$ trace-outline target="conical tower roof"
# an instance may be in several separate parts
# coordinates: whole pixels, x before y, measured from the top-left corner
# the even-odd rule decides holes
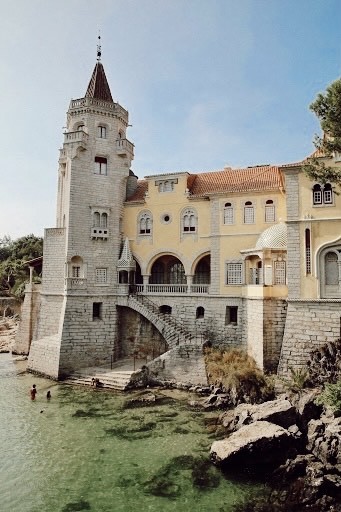
[[[102,100],[113,103],[110,89],[102,63],[99,61],[97,61],[90,80],[85,96],[90,98]]]
[[[131,251],[129,242],[128,238],[126,238],[124,244],[120,258],[117,264],[117,268],[121,269],[130,270],[135,270],[136,266],[136,263],[134,259]]]

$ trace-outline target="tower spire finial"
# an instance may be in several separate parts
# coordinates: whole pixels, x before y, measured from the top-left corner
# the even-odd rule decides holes
[[[101,59],[101,43],[100,45],[101,38],[100,33],[99,31],[98,39],[99,43],[98,41],[97,50],[97,61],[99,62]]]

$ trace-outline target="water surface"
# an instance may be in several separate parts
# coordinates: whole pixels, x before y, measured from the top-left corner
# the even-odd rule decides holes
[[[235,504],[239,503],[257,487],[247,482],[230,481],[208,461],[209,449],[213,439],[207,428],[207,414],[192,410],[187,405],[187,395],[176,392],[177,400],[167,391],[159,404],[149,407],[128,408],[127,403],[134,393],[125,394],[59,384],[27,373],[17,373],[24,369],[23,363],[14,362],[9,354],[0,354],[0,420],[0,508],[2,512],[148,512],[232,512]],[[36,401],[31,401],[29,391],[34,382],[38,391]],[[52,399],[47,402],[46,391],[51,389]]]

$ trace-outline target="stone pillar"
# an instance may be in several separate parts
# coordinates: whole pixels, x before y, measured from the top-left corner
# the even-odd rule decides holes
[[[193,282],[193,276],[191,275],[186,275],[187,285],[187,293],[191,293],[191,286]]]
[[[143,278],[143,293],[147,293],[147,286],[149,283],[149,275],[144,275],[142,276]]]

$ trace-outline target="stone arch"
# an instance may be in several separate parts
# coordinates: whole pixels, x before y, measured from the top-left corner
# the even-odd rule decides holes
[[[175,251],[169,251],[168,249],[164,249],[160,248],[162,249],[150,254],[149,261],[146,257],[146,263],[143,267],[141,266],[142,273],[150,275],[152,267],[156,260],[157,260],[161,257],[166,256],[172,256],[178,259],[183,264],[185,271],[185,275],[190,274],[191,265],[190,261],[181,254]]]
[[[341,298],[341,240],[340,236],[337,240],[325,244],[318,249],[316,253],[316,277],[319,284],[319,298]]]
[[[175,256],[169,254],[165,254],[160,256],[156,259],[151,267],[150,272],[150,284],[186,284],[185,269],[183,264],[181,260]]]

